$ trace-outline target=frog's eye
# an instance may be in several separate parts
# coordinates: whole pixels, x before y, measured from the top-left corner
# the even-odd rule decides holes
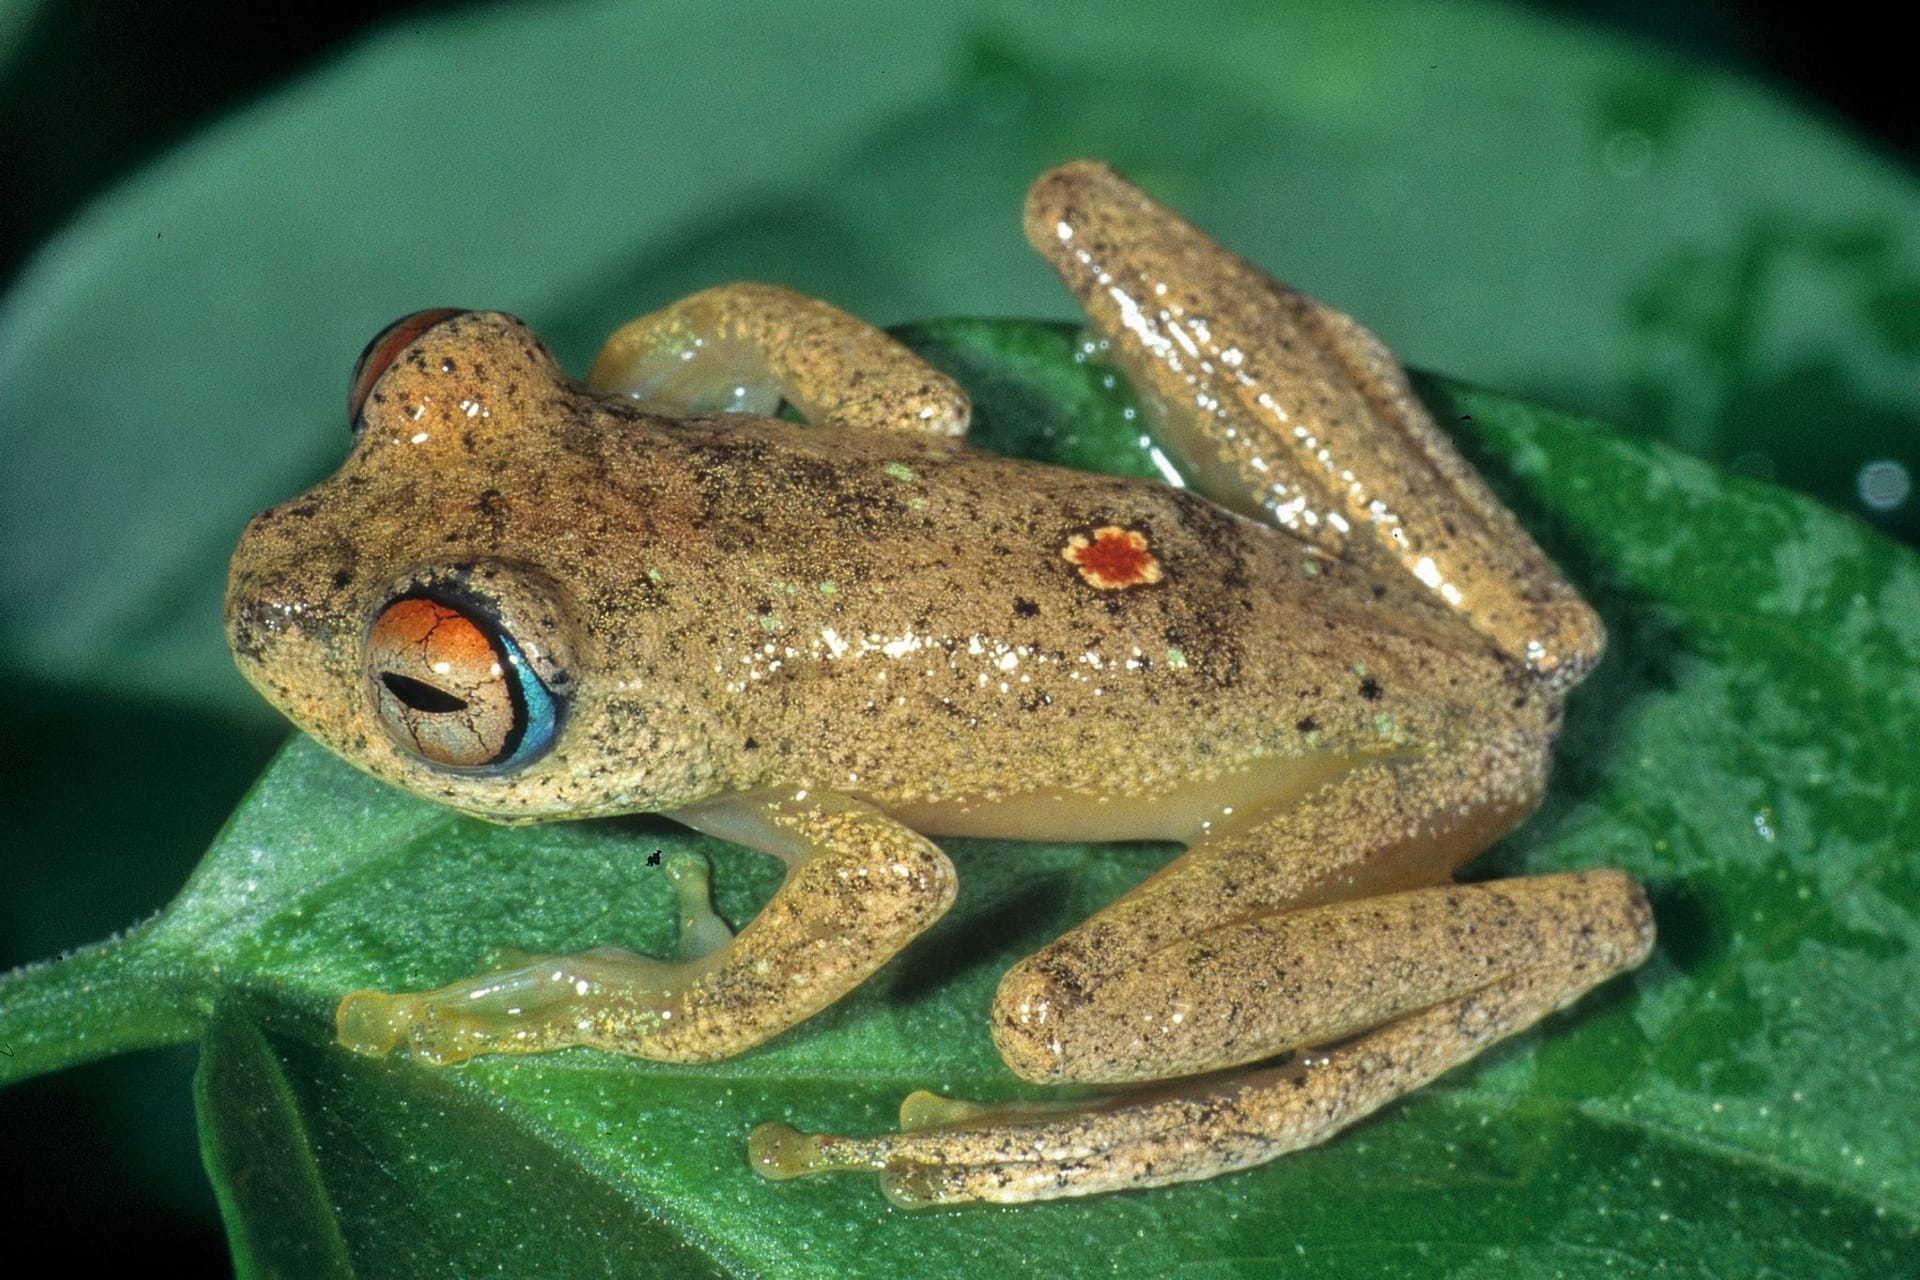
[[[367,665],[378,715],[389,733],[405,748],[432,763],[462,768],[515,769],[542,755],[555,739],[561,702],[534,671],[518,645],[497,622],[476,609],[425,596],[406,596],[389,603],[376,619],[367,640]]]
[[[356,432],[360,429],[361,413],[372,388],[400,354],[416,339],[439,323],[463,313],[460,308],[438,308],[415,312],[398,319],[375,336],[363,350],[355,365],[350,379],[349,402],[349,418]]]

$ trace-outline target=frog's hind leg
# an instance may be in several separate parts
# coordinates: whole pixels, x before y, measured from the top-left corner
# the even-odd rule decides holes
[[[1104,165],[1082,160],[1040,176],[1027,198],[1028,239],[1064,280],[1132,383],[1165,446],[1208,498],[1372,568],[1412,574],[1512,657],[1565,688],[1598,660],[1604,635],[1595,616],[1452,446],[1414,395],[1403,370],[1383,343],[1348,317],[1296,292],[1227,251]]]
[[[828,304],[778,286],[741,283],[713,287],[625,325],[608,339],[586,379],[594,391],[628,395],[664,413],[743,412],[770,416],[785,399],[809,422],[858,430],[899,431],[958,437],[967,433],[970,403],[958,385],[880,330]]]
[[[902,1109],[902,1132],[869,1139],[802,1134],[778,1123],[755,1130],[749,1145],[756,1170],[775,1179],[822,1171],[879,1172],[884,1194],[903,1209],[976,1202],[1008,1204],[1168,1185],[1247,1169],[1318,1143],[1567,1003],[1581,992],[1532,970],[1404,1017],[1372,1032],[1323,1051],[1301,1053],[1272,1065],[1172,1087],[1065,1106],[982,1108],[952,1103],[951,1121],[914,1129],[914,1110],[940,1120],[938,1104],[916,1094]]]
[[[1643,960],[1653,940],[1650,916],[1641,890],[1620,872],[1602,871],[1463,885],[1447,883],[1448,873],[1523,812],[1532,798],[1525,784],[1502,795],[1483,786],[1491,761],[1431,756],[1372,761],[1328,784],[1286,814],[1228,838],[1194,845],[1184,857],[1007,975],[995,1004],[995,1042],[1018,1075],[1049,1083],[1140,1082],[1200,1074],[1199,1079],[1037,1112],[909,1099],[901,1134],[859,1139],[801,1135],[783,1126],[765,1126],[753,1139],[756,1168],[774,1177],[831,1169],[876,1169],[889,1196],[904,1205],[1043,1199],[1192,1180],[1254,1165],[1320,1141]]]

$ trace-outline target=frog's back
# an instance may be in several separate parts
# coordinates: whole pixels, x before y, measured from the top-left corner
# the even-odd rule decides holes
[[[907,807],[1022,792],[1154,796],[1203,778],[1258,768],[1261,761],[1431,741],[1448,710],[1429,695],[1407,700],[1396,692],[1451,682],[1475,689],[1505,677],[1502,662],[1447,612],[1274,529],[1217,508],[1190,490],[1000,458],[947,441],[841,432],[736,416],[682,424],[644,441],[644,467],[609,466],[610,474],[646,475],[645,492],[603,492],[620,537],[638,520],[654,553],[613,558],[646,569],[636,590],[656,625],[624,632],[639,647],[623,665],[659,667],[664,648],[677,675],[705,682],[699,694],[742,784],[801,780],[834,785]]]

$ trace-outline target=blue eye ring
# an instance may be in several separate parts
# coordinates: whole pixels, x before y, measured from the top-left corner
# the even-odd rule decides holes
[[[373,621],[366,643],[366,665],[377,717],[401,748],[437,767],[464,773],[513,773],[545,754],[556,740],[566,701],[543,681],[518,642],[489,611],[472,600],[422,590],[390,599]]]
[[[551,748],[557,734],[562,704],[558,696],[540,679],[513,638],[503,629],[495,628],[493,635],[511,673],[509,688],[515,707],[515,725],[503,758],[493,766],[503,772],[515,770],[542,756]]]

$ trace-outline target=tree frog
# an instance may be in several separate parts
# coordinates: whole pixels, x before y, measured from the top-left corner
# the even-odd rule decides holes
[[[492,312],[423,311],[375,337],[351,378],[352,449],[337,475],[250,522],[233,558],[225,617],[232,650],[245,676],[313,737],[379,779],[503,824],[652,811],[785,861],[783,886],[737,936],[711,913],[699,869],[680,868],[686,939],[667,961],[617,949],[528,958],[429,992],[346,994],[336,1014],[342,1044],[433,1064],[586,1045],[657,1060],[705,1062],[745,1051],[827,1007],[909,944],[954,901],[955,869],[932,837],[1179,841],[1177,861],[1004,975],[990,1017],[997,1051],[1025,1081],[1104,1087],[1092,1100],[999,1108],[912,1094],[897,1133],[852,1138],[764,1125],[749,1138],[751,1163],[769,1177],[869,1168],[898,1205],[1039,1200],[1214,1177],[1320,1141],[1646,958],[1654,935],[1645,895],[1623,872],[1604,870],[1461,884],[1452,873],[1535,807],[1566,694],[1602,653],[1600,621],[1437,430],[1388,349],[1352,320],[1261,274],[1100,163],[1077,161],[1040,176],[1026,201],[1026,234],[1077,297],[1193,487],[1080,473],[971,450],[963,390],[885,335],[831,306],[776,287],[740,283],[700,293],[616,331],[580,386],[518,319]]]

